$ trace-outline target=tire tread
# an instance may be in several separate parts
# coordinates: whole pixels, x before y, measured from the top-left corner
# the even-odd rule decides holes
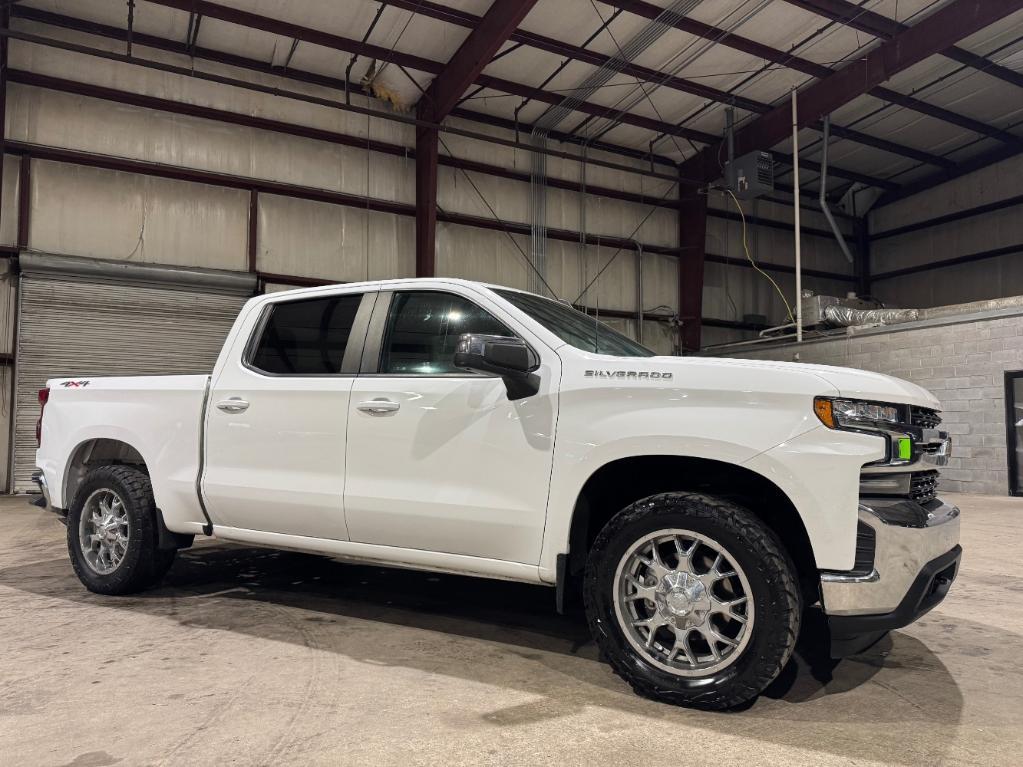
[[[802,611],[802,598],[792,561],[777,535],[752,513],[728,500],[707,494],[687,492],[668,492],[647,497],[630,505],[614,516],[599,533],[591,549],[584,579],[584,597],[589,628],[614,672],[625,681],[641,696],[674,704],[710,710],[734,708],[755,698],[776,678],[789,659],[796,645]],[[624,529],[653,515],[672,512],[723,524],[749,543],[750,548],[759,556],[761,569],[769,573],[777,586],[781,602],[771,607],[785,617],[783,629],[771,635],[767,649],[758,660],[753,677],[739,678],[726,688],[695,694],[654,684],[633,669],[626,656],[605,644],[611,643],[599,623],[598,611],[593,609],[596,591],[601,586],[595,560]]]
[[[161,580],[175,559],[176,549],[162,550],[157,547],[158,536],[156,507],[149,475],[134,466],[118,464],[108,464],[91,469],[81,483],[71,506],[76,519],[88,493],[96,489],[97,481],[113,485],[112,489],[123,490],[133,526],[133,535],[137,537],[140,548],[133,562],[125,562],[114,572],[105,576],[92,572],[80,559],[80,554],[77,550],[77,523],[69,518],[67,543],[72,566],[80,581],[92,592],[114,595],[135,593],[150,588]]]

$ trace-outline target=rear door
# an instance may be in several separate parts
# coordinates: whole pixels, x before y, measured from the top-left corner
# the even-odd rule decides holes
[[[552,460],[560,362],[556,355],[484,295],[472,295],[452,289],[413,289],[382,292],[375,308],[361,373],[354,386],[350,407],[345,508],[352,541],[537,564],[542,541]],[[466,332],[519,336],[541,356],[539,393],[510,402],[502,379],[454,368],[453,357],[459,335]]]
[[[230,358],[212,384],[208,408],[203,488],[207,509],[215,525],[277,533],[342,540],[348,539],[343,507],[345,464],[345,441],[351,393],[376,292],[342,291],[283,298],[264,307],[248,336],[235,342],[244,348],[230,350]]]

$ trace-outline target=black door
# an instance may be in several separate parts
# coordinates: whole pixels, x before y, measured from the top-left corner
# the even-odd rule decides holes
[[[1006,371],[1005,376],[1005,394],[1009,485],[1010,494],[1016,496],[1023,496],[1023,371]]]

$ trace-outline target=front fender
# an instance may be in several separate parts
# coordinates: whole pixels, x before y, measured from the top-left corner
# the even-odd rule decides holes
[[[566,363],[560,400],[550,497],[540,565],[541,578],[555,581],[557,555],[567,552],[575,504],[587,481],[599,468],[622,458],[665,456],[705,459],[744,467],[763,476],[787,494],[810,529],[827,531],[828,526],[814,523],[821,491],[808,491],[799,484],[813,468],[796,470],[792,459],[774,451],[822,428],[811,407],[815,396],[836,394],[836,390],[817,375],[770,368],[747,371],[717,366],[704,361],[691,364],[677,363],[671,380],[615,376],[605,383]],[[858,468],[848,470],[849,481],[858,481]],[[646,365],[657,367],[661,360],[653,357]],[[850,522],[855,529],[856,508],[854,503]],[[856,460],[847,458],[843,468]],[[854,548],[854,531],[849,544]]]
[[[769,465],[767,473],[758,465],[751,465],[758,453],[747,445],[708,437],[696,438],[673,435],[641,436],[623,438],[597,445],[576,445],[556,450],[554,473],[540,564],[540,577],[546,582],[555,583],[557,555],[568,552],[572,519],[576,503],[588,480],[602,468],[619,460],[647,456],[664,456],[703,459],[744,467],[779,485],[780,490],[787,492],[775,479],[776,472]],[[802,517],[805,510],[789,495]],[[853,511],[853,525],[855,529],[855,505]],[[791,488],[796,484],[789,482]]]
[[[859,498],[859,480],[861,467],[866,463],[884,458],[886,450],[883,439],[878,436],[833,430],[821,426],[782,443],[747,460],[743,466],[767,478],[783,491],[797,509],[803,521],[819,568],[833,570],[850,570],[854,567]]]

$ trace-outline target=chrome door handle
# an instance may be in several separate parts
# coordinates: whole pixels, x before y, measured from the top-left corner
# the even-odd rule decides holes
[[[217,403],[216,407],[220,410],[226,413],[240,413],[246,411],[250,403],[238,397],[233,397],[226,400],[221,401]]]
[[[363,412],[380,414],[381,413],[396,412],[400,407],[400,403],[384,399],[379,399],[362,402],[357,405],[357,409]]]

